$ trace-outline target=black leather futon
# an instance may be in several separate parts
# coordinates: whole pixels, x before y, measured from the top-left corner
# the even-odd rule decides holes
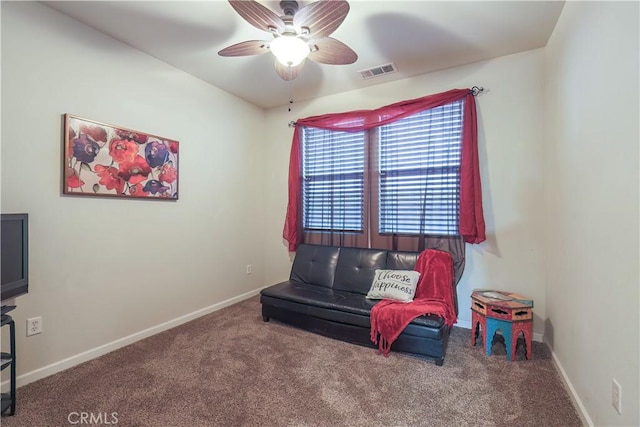
[[[297,249],[289,280],[266,288],[261,291],[262,316],[265,322],[272,319],[330,337],[357,344],[375,347],[370,338],[370,310],[379,301],[364,298],[370,289],[376,269],[413,270],[419,253],[371,249],[345,248],[319,245],[301,244]],[[392,351],[405,352],[434,359],[437,365],[443,365],[450,331],[440,316],[424,315],[413,320],[391,347]],[[455,301],[457,314],[457,297]]]

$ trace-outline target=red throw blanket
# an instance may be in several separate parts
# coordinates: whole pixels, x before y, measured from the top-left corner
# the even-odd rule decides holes
[[[379,351],[387,357],[392,344],[409,324],[416,318],[422,315],[429,314],[437,315],[443,318],[445,323],[450,327],[457,321],[454,303],[453,270],[452,256],[446,252],[433,249],[428,249],[420,253],[416,263],[415,270],[421,272],[413,302],[406,303],[388,300],[383,300],[374,306],[371,311],[371,340],[378,345]]]

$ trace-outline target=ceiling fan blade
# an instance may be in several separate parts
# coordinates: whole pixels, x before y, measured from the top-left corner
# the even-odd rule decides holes
[[[285,25],[281,18],[274,12],[253,0],[229,0],[229,2],[236,12],[249,23],[260,30],[271,32],[273,28],[279,33],[284,31]]]
[[[227,47],[219,51],[218,54],[221,56],[229,57],[242,56],[247,56],[261,54],[269,51],[268,46],[268,42],[259,40],[251,40],[238,43]]]
[[[293,19],[294,27],[298,34],[305,34],[307,28],[309,32],[309,36],[311,39],[327,37],[337,29],[344,20],[350,9],[349,2],[342,0],[335,0],[333,1],[318,1],[310,4],[302,8],[295,14]]]
[[[299,64],[295,66],[288,66],[281,64],[277,59],[275,62],[275,68],[276,72],[283,80],[288,81],[295,79],[299,75],[303,68],[305,62],[304,60]]]
[[[312,51],[307,58],[319,63],[337,65],[342,65],[354,63],[358,59],[358,55],[350,47],[336,39],[329,37],[312,41]]]

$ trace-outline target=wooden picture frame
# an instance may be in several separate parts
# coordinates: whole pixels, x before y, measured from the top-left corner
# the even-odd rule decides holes
[[[146,199],[177,200],[179,171],[178,166],[179,142],[174,140],[138,131],[107,124],[69,114],[64,114],[64,157],[63,194],[71,195],[116,197]]]

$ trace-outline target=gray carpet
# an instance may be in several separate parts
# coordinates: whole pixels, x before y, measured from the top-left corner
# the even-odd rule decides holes
[[[506,361],[504,346],[494,345],[494,355],[486,356],[481,345],[470,347],[470,330],[454,328],[443,367],[416,357],[392,352],[387,359],[376,354],[374,349],[346,343],[296,329],[274,321],[262,323],[258,296],[242,302],[18,389],[17,416],[2,418],[2,427],[70,426],[79,424],[82,411],[93,418],[93,425],[142,426],[474,426],[580,426],[581,422],[552,364],[549,350],[542,343],[533,343],[533,360],[523,360],[523,351],[518,352],[518,362]]]

